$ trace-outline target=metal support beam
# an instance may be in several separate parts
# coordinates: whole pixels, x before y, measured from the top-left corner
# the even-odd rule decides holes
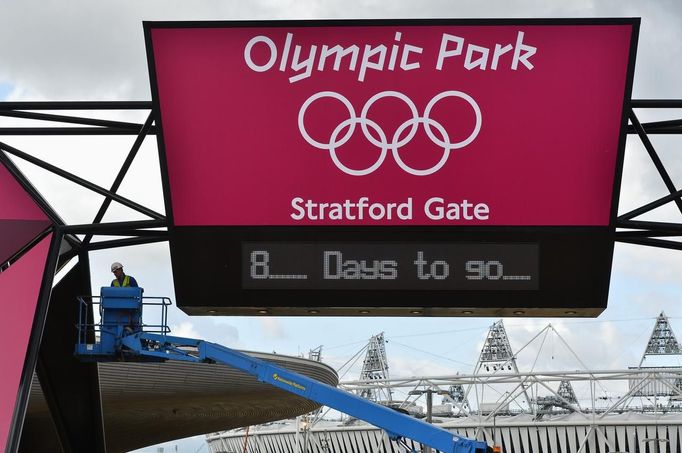
[[[66,179],[103,196],[109,197],[122,204],[145,215],[157,220],[164,219],[163,215],[156,212],[126,198],[110,192],[105,189],[86,180],[63,170],[55,166],[45,162],[0,141],[0,149],[23,159],[31,163]]]
[[[94,232],[92,233],[88,233],[86,234],[98,235],[115,236],[132,237],[130,236],[139,237],[161,237],[159,236],[167,237],[167,230],[149,229],[132,229],[122,230],[110,230],[105,233]],[[90,225],[89,223],[84,225]]]
[[[631,108],[682,108],[682,99],[641,99],[637,100],[631,100],[630,104]]]
[[[166,220],[142,220],[140,221],[133,221],[117,222],[94,224],[88,224],[70,225],[62,227],[62,229],[65,233],[78,234],[86,234],[91,233],[95,234],[106,235],[110,232],[116,232],[120,233],[127,232],[133,232],[138,229],[153,228],[160,228],[167,227]]]
[[[42,196],[28,180],[5,153],[1,152],[2,143],[0,141],[0,164],[4,165],[7,169],[23,188],[39,206],[43,212],[47,215],[52,222],[60,225],[64,223],[63,221]]]
[[[682,235],[682,224],[676,223],[646,221],[627,220],[618,223],[618,227],[648,230],[663,233],[677,233],[678,235]]]
[[[0,110],[141,110],[152,110],[152,103],[149,101],[9,101],[7,102],[0,102]]]
[[[675,120],[670,120],[654,122],[642,123],[642,127],[647,134],[682,134],[682,119],[677,119]],[[626,129],[626,134],[637,134],[637,132],[633,125],[628,125]]]
[[[75,124],[100,127],[121,129],[126,130],[139,131],[143,124],[114,121],[71,116],[22,111],[8,110],[0,110],[0,116],[53,122]]]
[[[110,188],[110,193],[116,193],[135,158],[154,121],[153,113],[150,113],[145,122],[140,129],[138,135],[116,177]],[[103,218],[112,200],[108,195],[103,202],[92,223],[95,224],[99,223]],[[92,235],[88,234],[83,240],[83,243],[87,245],[92,240]]]
[[[673,237],[682,236],[682,233],[678,232],[668,231],[646,230],[628,230],[624,231],[617,231],[615,234],[617,238],[631,238],[654,237]]]
[[[618,217],[617,221],[629,220],[633,218],[643,214],[651,211],[668,203],[669,202],[677,199],[678,201],[682,196],[682,189],[677,191],[645,205],[639,208],[633,210],[629,212]]]
[[[650,238],[617,238],[616,241],[618,242],[634,244],[668,249],[677,250],[682,250],[682,242],[672,241],[660,239]]]
[[[658,155],[642,126],[634,112],[630,111],[630,120],[651,158],[670,194],[675,194],[677,190],[673,182]],[[674,200],[681,214],[682,212],[682,202],[679,198]]]
[[[0,136],[103,136],[126,135],[137,135],[139,131],[128,129],[101,128],[97,127],[6,127],[4,128],[0,127]],[[156,129],[150,131],[150,134],[156,134]]]
[[[168,236],[159,236],[155,237],[141,237],[97,242],[91,243],[83,248],[89,251],[100,250],[130,246],[135,245],[151,244],[152,243],[164,242],[168,240]]]

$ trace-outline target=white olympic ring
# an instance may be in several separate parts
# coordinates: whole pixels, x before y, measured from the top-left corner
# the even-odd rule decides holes
[[[314,147],[328,151],[333,162],[344,173],[355,176],[362,176],[370,174],[380,167],[390,149],[395,161],[405,172],[417,176],[426,176],[434,173],[444,166],[448,159],[451,150],[463,148],[473,142],[480,131],[482,123],[482,116],[480,108],[474,99],[466,93],[452,90],[439,93],[430,100],[421,116],[411,99],[399,91],[383,91],[371,97],[363,107],[359,118],[357,117],[353,106],[347,98],[340,94],[332,91],[323,91],[310,96],[300,108],[298,116],[298,127],[303,138]],[[461,98],[471,106],[475,114],[476,122],[474,129],[468,137],[461,141],[452,143],[444,125],[429,117],[438,101],[448,97]],[[313,102],[328,97],[340,101],[348,111],[349,117],[336,126],[330,136],[328,143],[319,142],[311,137],[305,128],[304,121],[306,111]],[[406,164],[399,155],[399,149],[411,141],[417,132],[421,123],[429,139],[435,144],[443,148],[443,155],[436,165],[426,169],[415,169]],[[364,169],[353,169],[343,164],[336,154],[336,150],[350,140],[357,126],[359,124],[365,138],[373,145],[380,149],[380,155],[376,162]],[[369,109],[378,101],[387,97],[396,98],[404,102],[410,110],[412,117],[398,126],[390,142],[382,128],[374,121],[368,118]],[[408,127],[409,130],[404,138],[399,138]],[[378,135],[378,139],[368,130],[371,129]],[[440,135],[441,139],[434,134],[433,127]],[[339,136],[345,128],[345,134]]]

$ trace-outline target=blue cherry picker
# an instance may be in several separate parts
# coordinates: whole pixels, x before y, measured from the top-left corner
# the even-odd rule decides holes
[[[201,340],[170,336],[167,324],[167,309],[170,304],[169,298],[144,298],[142,288],[116,287],[102,287],[98,305],[93,299],[92,306],[99,305],[100,318],[98,323],[87,322],[92,318],[87,311],[91,305],[80,298],[81,306],[78,325],[79,333],[75,353],[81,360],[96,361],[165,361],[169,360],[218,363],[233,367],[254,376],[260,381],[368,422],[386,431],[391,439],[404,442],[403,438],[408,438],[446,453],[486,453],[492,451],[486,443],[458,436],[440,428],[342,390],[226,347]],[[143,306],[155,306],[147,308],[160,311],[161,321],[158,325],[143,324],[142,319]]]

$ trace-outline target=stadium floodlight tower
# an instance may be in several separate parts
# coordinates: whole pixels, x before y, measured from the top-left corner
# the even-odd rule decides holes
[[[664,312],[661,312],[657,319],[646,347],[643,353],[638,367],[641,368],[647,356],[674,355],[681,355],[682,353],[674,332],[667,317]]]
[[[475,373],[481,372],[483,367],[487,371],[500,371],[506,368],[518,373],[518,369],[516,363],[516,358],[513,352],[502,320],[499,320],[491,326],[483,346],[475,368]]]
[[[389,379],[389,368],[386,355],[384,331],[371,337],[368,343],[361,373],[360,380],[370,383],[379,380],[385,380]],[[373,386],[360,390],[360,397],[376,402],[392,402],[392,393],[389,387],[385,386]]]

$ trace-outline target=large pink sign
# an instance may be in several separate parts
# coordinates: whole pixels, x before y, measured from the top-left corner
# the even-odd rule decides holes
[[[159,105],[174,225],[378,225],[609,226],[617,182],[624,100],[629,97],[628,74],[635,22],[612,20],[579,24],[523,22],[404,23],[305,26],[301,23],[184,25],[146,24],[153,55],[153,78]]]

